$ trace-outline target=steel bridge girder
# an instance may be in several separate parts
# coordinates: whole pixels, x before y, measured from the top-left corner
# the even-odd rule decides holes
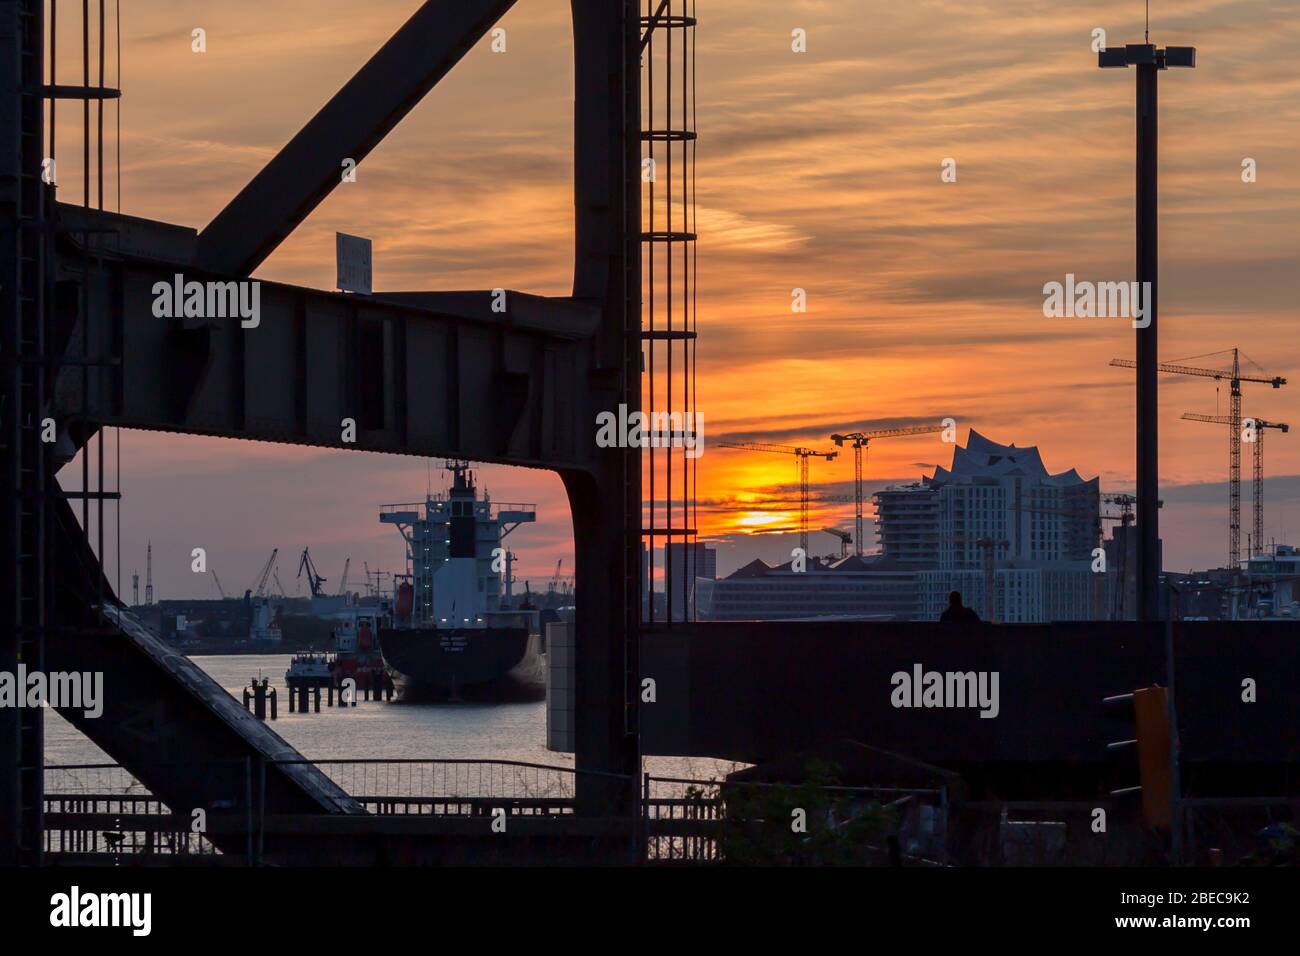
[[[257,281],[257,326],[237,315],[214,319],[155,315],[161,289],[187,283],[256,282],[199,272],[173,263],[113,256],[107,250],[63,247],[59,261],[60,297],[67,314],[65,364],[55,382],[53,409],[59,420],[344,449],[465,459],[561,470],[589,467],[593,437],[574,427],[578,414],[590,400],[591,338],[600,321],[594,304],[497,290],[357,296]],[[120,354],[120,365],[96,365],[97,358]]]

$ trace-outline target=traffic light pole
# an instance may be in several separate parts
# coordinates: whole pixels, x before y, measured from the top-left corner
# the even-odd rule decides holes
[[[1184,864],[1184,824],[1181,799],[1180,740],[1176,699],[1176,684],[1174,622],[1178,600],[1177,590],[1171,583],[1166,590],[1168,599],[1165,611],[1165,640],[1167,703],[1167,718],[1169,731],[1170,800],[1171,806],[1171,864],[1176,867]]]

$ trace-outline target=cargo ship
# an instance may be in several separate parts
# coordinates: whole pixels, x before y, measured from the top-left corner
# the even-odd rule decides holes
[[[486,699],[494,697],[535,697],[544,694],[545,680],[538,612],[525,607],[511,607],[511,556],[503,541],[520,524],[536,521],[535,505],[494,503],[486,493],[479,497],[468,462],[448,461],[444,469],[452,474],[451,486],[445,493],[427,494],[424,503],[382,506],[379,521],[396,526],[407,546],[407,573],[396,587],[392,622],[378,630],[382,656],[404,699]]]

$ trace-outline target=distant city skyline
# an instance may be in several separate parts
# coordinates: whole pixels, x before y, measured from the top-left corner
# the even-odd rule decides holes
[[[1102,27],[1113,45],[1142,39],[1142,5],[1125,1],[1079,7],[1037,0],[998,10],[945,1],[901,6],[717,0],[699,12],[699,402],[709,436],[699,470],[700,526],[723,575],[757,557],[783,562],[797,542],[791,461],[715,447],[728,435],[827,445],[831,431],[947,416],[998,441],[1037,446],[1051,470],[1074,468],[1112,493],[1133,488],[1132,373],[1106,364],[1133,355],[1133,331],[1123,319],[1044,318],[1042,284],[1072,274],[1098,282],[1133,278],[1132,76],[1097,69],[1091,31]],[[376,289],[510,289],[568,295],[572,271],[571,32],[568,3],[532,0],[504,17],[509,52],[494,55],[481,43],[256,274],[261,278],[332,288],[336,230],[373,238]],[[1172,360],[1238,346],[1293,385],[1246,391],[1244,414],[1300,424],[1300,343],[1294,333],[1300,237],[1300,130],[1295,111],[1300,26],[1286,3],[1194,1],[1152,8],[1152,41],[1197,46],[1198,69],[1161,89],[1161,359]],[[415,8],[413,0],[344,2],[141,0],[123,5],[122,212],[202,227]],[[215,596],[214,586],[190,572],[190,549],[203,546],[228,592],[242,592],[275,546],[287,590],[305,545],[335,586],[345,558],[392,570],[401,562],[402,541],[376,518],[381,503],[417,500],[443,463],[169,435],[123,433],[122,595],[152,538],[156,596]],[[1221,565],[1226,555],[1226,441],[1210,427],[1178,420],[1184,411],[1223,414],[1228,396],[1211,381],[1166,378],[1161,391],[1162,536],[1170,569]],[[538,524],[511,535],[521,578],[548,580],[560,558],[571,571],[571,524],[560,479],[548,473],[481,467],[482,484],[500,499],[538,503]],[[1300,515],[1300,437],[1269,436],[1265,537],[1296,542]],[[920,477],[918,462],[945,462],[946,446],[927,436],[872,445],[866,490]],[[79,123],[60,122],[59,200],[80,202]],[[851,456],[812,464],[815,495],[852,494]],[[811,526],[852,527],[852,505],[819,507]],[[198,24],[207,31],[208,53],[192,54],[189,33]],[[790,52],[790,29],[807,31],[807,54]],[[807,291],[807,312],[790,312],[793,288]],[[838,552],[834,538],[815,533],[815,552]],[[106,571],[118,580],[111,518]],[[1241,181],[1243,158],[1257,161],[1257,182]],[[956,160],[956,182],[940,181],[943,159]],[[68,43],[61,76],[81,69]],[[76,464],[60,480],[78,488]]]
[[[285,461],[282,454],[258,456],[258,450],[274,450],[258,443],[228,443],[221,471],[185,452],[191,443],[204,452],[216,442],[178,436],[170,447],[156,447],[148,434],[123,432],[124,488],[121,595],[131,597],[131,572],[138,570],[143,597],[146,542],[153,540],[155,599],[218,597],[212,577],[190,571],[192,547],[204,547],[227,595],[242,594],[275,546],[279,548],[280,576],[290,596],[309,593],[305,578],[298,583],[296,573],[302,548],[308,546],[330,593],[337,589],[345,560],[351,557],[350,590],[362,590],[365,561],[375,570],[400,570],[405,545],[392,529],[378,524],[379,505],[422,498],[427,478],[423,461],[394,456],[295,449],[298,460]],[[558,478],[549,473],[487,465],[477,467],[481,485],[497,500],[539,502],[538,524],[521,526],[507,540],[520,559],[515,571],[519,590],[527,579],[535,589],[544,588],[560,559],[565,577],[572,574],[571,536],[565,499]],[[1226,541],[1226,480],[1222,481],[1163,487],[1167,567],[1172,570],[1198,570],[1220,564]],[[791,503],[789,532],[721,534],[706,541],[717,550],[717,574],[723,577],[757,557],[771,564],[785,563],[797,541],[797,484],[789,482],[769,489]],[[1270,522],[1285,522],[1291,544],[1300,539],[1300,511],[1279,509],[1277,498],[1300,499],[1300,475],[1268,479]],[[870,495],[880,488],[921,478],[919,468],[915,474],[867,481],[869,550],[876,550]],[[814,529],[809,548],[815,554],[839,554],[839,541]],[[113,507],[106,505],[109,579],[116,583]],[[840,504],[825,524],[852,530],[852,504]],[[236,476],[268,490],[264,498],[230,491]],[[817,485],[820,494],[852,495],[851,479]],[[69,466],[61,477],[67,487],[79,487],[80,471]],[[434,490],[441,490],[442,461],[429,463]],[[1075,467],[1088,478],[1092,474],[1076,462],[1047,460],[1051,468]],[[1178,560],[1180,555],[1205,555],[1199,564]],[[1201,538],[1201,527],[1214,529],[1208,541]],[[168,502],[167,509],[148,506],[150,502]],[[1102,485],[1105,493],[1127,489]],[[702,513],[717,505],[703,502]],[[713,449],[702,460],[722,453]],[[1249,482],[1242,483],[1249,501]]]

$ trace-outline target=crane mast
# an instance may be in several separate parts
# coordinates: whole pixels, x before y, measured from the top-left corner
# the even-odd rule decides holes
[[[267,586],[274,568],[276,558],[278,554],[278,548],[274,548],[250,590],[255,597],[260,598],[265,596]]]
[[[1255,429],[1253,456],[1252,482],[1253,500],[1253,534],[1247,556],[1251,557],[1261,551],[1263,538],[1263,441],[1266,429],[1275,428],[1287,434],[1290,425],[1251,418]],[[1235,473],[1239,483],[1240,461],[1240,444],[1243,439],[1241,428],[1242,420],[1227,416],[1213,416],[1187,412],[1181,416],[1185,420],[1230,425],[1235,429],[1230,436],[1232,454],[1230,458],[1230,478]],[[1239,488],[1235,500],[1239,508]]]
[[[864,510],[863,481],[866,452],[871,440],[881,438],[899,437],[934,433],[943,431],[945,427],[942,423],[937,425],[908,426],[830,435],[831,439],[840,447],[849,442],[854,451],[855,479],[855,512],[856,556],[864,555]]]
[[[798,458],[800,490],[800,548],[806,556],[808,552],[809,534],[809,459],[813,457],[825,458],[828,462],[838,456],[838,452],[821,452],[801,447],[759,442],[720,442],[720,447],[792,455]]]
[[[1240,349],[1234,348],[1230,350],[1232,357],[1231,370],[1205,368],[1169,363],[1160,363],[1156,366],[1160,372],[1213,379],[1230,382],[1230,414],[1227,419],[1230,428],[1229,443],[1229,544],[1228,567],[1239,570],[1241,560],[1240,545],[1240,452],[1242,383],[1249,382],[1267,384],[1276,389],[1288,383],[1285,377],[1277,376],[1243,375],[1240,366]],[[1134,360],[1114,359],[1109,363],[1113,367],[1137,368],[1137,364]]]
[[[309,587],[312,597],[320,597],[324,594],[323,586],[327,579],[319,574],[309,554],[309,549],[305,547],[300,559],[300,563],[297,576],[300,580],[305,570],[308,577]]]

